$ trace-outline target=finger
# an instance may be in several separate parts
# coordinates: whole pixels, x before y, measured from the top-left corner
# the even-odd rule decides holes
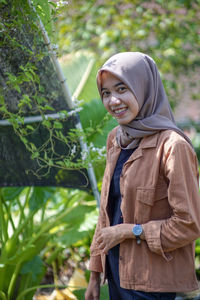
[[[104,243],[100,243],[99,245],[99,249],[102,250],[105,248],[105,244]]]
[[[95,240],[99,243],[101,243],[103,240],[102,236],[100,236]]]
[[[107,255],[109,250],[110,249],[106,246],[105,246],[102,251],[105,255]]]

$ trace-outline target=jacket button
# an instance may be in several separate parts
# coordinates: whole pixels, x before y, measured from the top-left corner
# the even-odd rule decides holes
[[[122,260],[122,256],[120,256],[119,259]]]

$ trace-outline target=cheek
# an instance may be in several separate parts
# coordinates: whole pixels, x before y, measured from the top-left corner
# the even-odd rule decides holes
[[[103,104],[106,110],[109,111],[110,111],[109,106],[107,102],[103,102]]]
[[[133,102],[132,101],[129,105],[130,110],[135,114],[138,114],[139,110],[139,107],[137,103]]]

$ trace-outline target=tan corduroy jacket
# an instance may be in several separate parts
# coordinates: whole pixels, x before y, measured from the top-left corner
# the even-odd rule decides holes
[[[198,185],[198,165],[195,153],[191,146],[177,133],[171,130],[165,130],[142,139],[139,146],[133,153],[123,167],[120,179],[120,188],[122,200],[121,207],[124,223],[135,224],[143,224],[146,239],[138,245],[135,239],[128,239],[120,244],[119,265],[120,286],[124,288],[152,292],[185,292],[198,289],[198,285],[195,274],[194,253],[195,240],[200,236],[200,199]],[[109,187],[120,150],[116,142],[116,127],[109,135],[107,145],[107,162],[102,186],[100,215],[91,247],[90,270],[105,273],[105,255],[100,252],[96,240],[99,229],[109,226],[108,206]]]

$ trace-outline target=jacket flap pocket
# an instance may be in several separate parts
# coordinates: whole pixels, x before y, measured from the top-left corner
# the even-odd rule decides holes
[[[153,206],[155,197],[155,188],[146,188],[138,187],[137,190],[137,200],[138,200],[143,203],[147,205]]]

